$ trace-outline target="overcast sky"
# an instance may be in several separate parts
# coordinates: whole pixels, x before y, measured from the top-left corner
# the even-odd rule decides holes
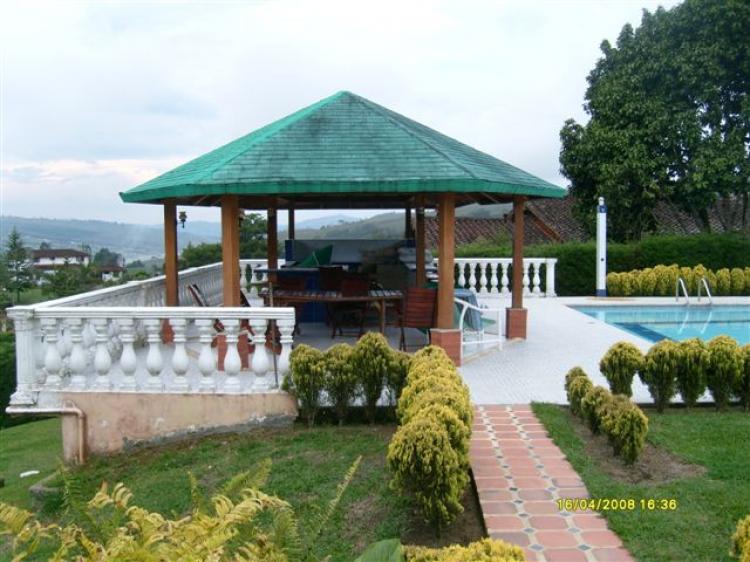
[[[0,1],[0,157],[0,214],[155,223],[161,220],[160,207],[122,203],[117,194],[211,149],[340,90],[350,90],[559,185],[567,185],[558,172],[559,130],[567,117],[585,120],[582,105],[587,75],[600,55],[599,46],[604,37],[613,41],[626,21],[637,26],[643,10],[677,3],[641,0],[539,1],[374,1],[274,0],[251,2],[70,2]],[[218,210],[188,210],[191,218],[219,220]],[[309,211],[303,218],[322,214]]]

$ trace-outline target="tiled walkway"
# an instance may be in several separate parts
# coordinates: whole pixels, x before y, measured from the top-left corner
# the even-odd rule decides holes
[[[571,513],[558,509],[558,499],[588,497],[587,490],[578,475],[551,439],[528,405],[504,406],[503,405],[477,406],[471,442],[471,463],[482,511],[489,536],[524,546],[529,562],[616,562],[633,560],[616,535],[607,528],[606,520],[594,512]]]

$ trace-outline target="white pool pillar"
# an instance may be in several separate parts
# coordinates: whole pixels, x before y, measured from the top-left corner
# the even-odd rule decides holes
[[[597,217],[597,233],[596,256],[597,261],[596,268],[596,296],[607,296],[606,285],[606,242],[606,224],[607,210],[604,198],[600,196],[598,200]]]

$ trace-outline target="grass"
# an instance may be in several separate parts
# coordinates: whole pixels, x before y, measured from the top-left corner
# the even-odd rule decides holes
[[[311,522],[334,495],[337,486],[358,455],[363,455],[362,462],[341,503],[317,544],[316,555],[331,554],[333,561],[351,561],[370,543],[383,538],[402,537],[411,532],[419,521],[408,501],[389,490],[384,456],[394,426],[373,426],[354,425],[342,427],[325,426],[308,429],[297,426],[291,429],[265,430],[242,434],[216,436],[132,451],[115,456],[95,458],[84,468],[74,471],[82,485],[85,498],[91,497],[103,480],[110,483],[123,482],[132,489],[136,505],[169,515],[184,514],[191,506],[188,478],[188,470],[194,474],[208,494],[232,476],[269,457],[273,463],[269,480],[264,490],[291,502],[304,532],[310,530]],[[46,420],[6,429],[1,434],[0,472],[6,476],[6,486],[0,490],[0,500],[28,507],[28,488],[35,478],[18,480],[19,471],[35,468],[42,469],[42,477],[57,467],[56,455],[60,450],[59,421]],[[46,505],[42,512],[45,518],[59,520],[58,506]],[[0,543],[0,560],[4,550]]]
[[[657,485],[627,484],[613,479],[586,453],[583,441],[577,435],[572,425],[575,421],[567,408],[546,404],[533,404],[533,410],[583,479],[592,498],[632,498],[636,500],[654,498],[674,498],[679,502],[677,511],[612,511],[603,513],[612,528],[639,562],[689,561],[694,562],[728,562],[734,559],[729,556],[731,536],[738,520],[750,513],[750,414],[737,411],[721,413],[701,409],[693,411],[670,410],[662,414],[647,410],[649,421],[649,442],[666,449],[688,462],[704,466],[707,470],[704,475]]]

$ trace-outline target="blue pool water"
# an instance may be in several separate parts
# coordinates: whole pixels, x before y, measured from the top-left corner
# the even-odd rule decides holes
[[[573,306],[576,310],[654,342],[667,338],[678,341],[695,337],[708,340],[718,335],[727,335],[733,337],[742,345],[750,343],[750,306],[744,305],[737,306],[720,305],[712,306]]]

